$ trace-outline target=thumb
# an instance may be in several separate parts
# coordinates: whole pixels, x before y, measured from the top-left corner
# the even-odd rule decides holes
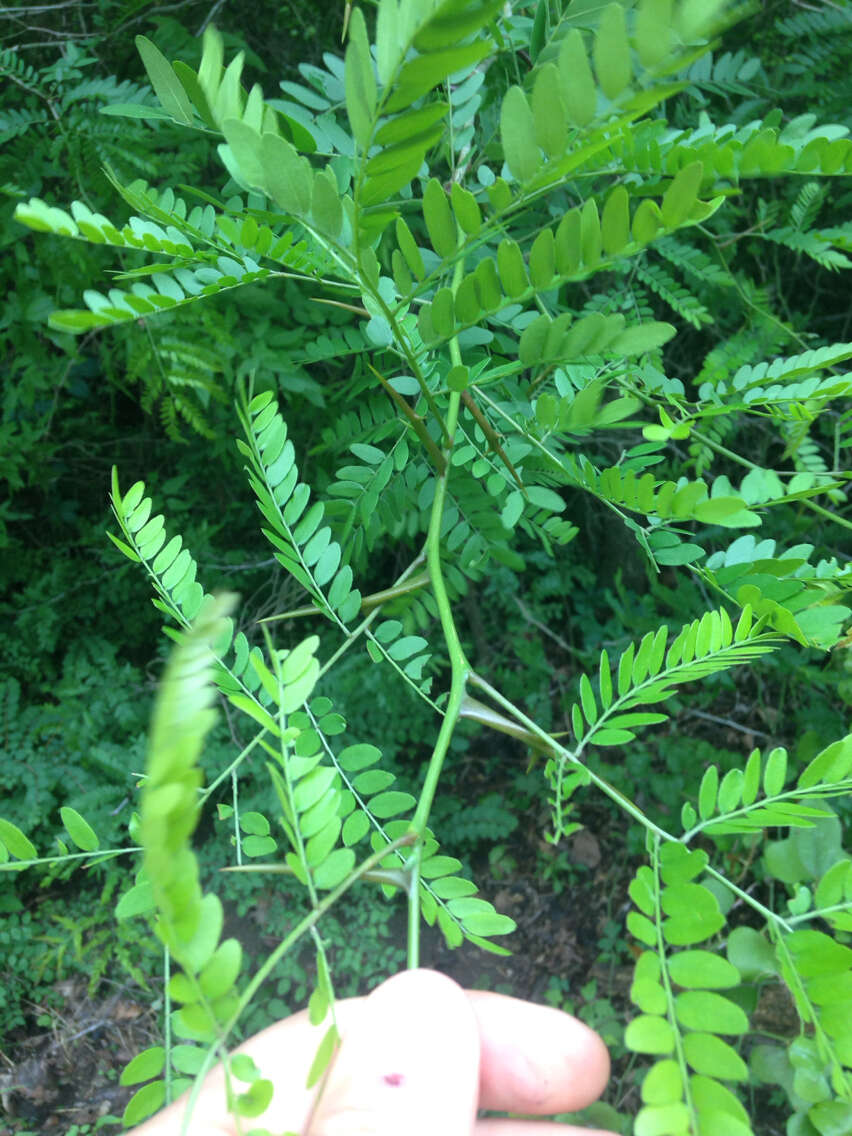
[[[479,1087],[479,1035],[476,1020],[466,995],[451,979],[430,970],[405,971],[389,979],[362,1001],[357,1018],[348,1028],[305,1136],[435,1136],[470,1136],[475,1122]]]

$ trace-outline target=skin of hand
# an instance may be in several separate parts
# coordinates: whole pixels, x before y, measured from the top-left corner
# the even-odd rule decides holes
[[[335,1008],[342,1041],[321,1096],[303,1086],[323,1030],[310,1025],[305,1013],[296,1014],[254,1036],[238,1050],[249,1054],[275,1086],[274,1098],[264,1116],[242,1122],[242,1131],[264,1126],[273,1133],[298,1133],[302,1136],[574,1136],[614,1136],[605,1132],[542,1121],[476,1118],[478,1109],[545,1115],[579,1110],[598,1098],[609,1076],[609,1057],[601,1040],[592,1030],[563,1012],[486,991],[465,991],[450,979],[432,970],[413,970],[394,975],[366,997],[339,1001]],[[224,1112],[224,1078],[220,1067],[209,1073],[186,1129],[188,1136],[237,1136],[236,1121]],[[181,1099],[133,1131],[132,1136],[181,1136],[185,1101]]]

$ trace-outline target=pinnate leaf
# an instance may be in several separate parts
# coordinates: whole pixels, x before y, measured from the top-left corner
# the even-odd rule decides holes
[[[37,849],[25,834],[15,825],[4,819],[0,818],[0,840],[11,855],[22,861],[33,860],[38,856]]]
[[[640,1015],[629,1023],[625,1031],[625,1045],[635,1052],[657,1055],[672,1053],[675,1047],[675,1034],[670,1024],[665,1018],[655,1015]]]

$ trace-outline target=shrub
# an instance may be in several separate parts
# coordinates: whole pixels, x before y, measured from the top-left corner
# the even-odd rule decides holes
[[[428,827],[447,755],[462,722],[518,739],[543,765],[553,845],[578,829],[577,800],[601,793],[645,840],[626,927],[637,947],[626,1048],[649,1058],[635,1131],[750,1133],[753,1123],[734,1088],[750,1078],[784,1087],[795,1132],[848,1128],[852,1059],[848,999],[838,1012],[830,992],[849,985],[852,875],[830,798],[843,798],[852,784],[852,735],[831,742],[800,762],[778,744],[692,770],[689,798],[665,825],[623,790],[616,757],[641,752],[638,733],[662,724],[703,685],[735,676],[787,643],[822,653],[842,642],[850,569],[831,554],[832,523],[849,528],[840,457],[848,432],[849,344],[809,339],[793,318],[779,324],[770,306],[784,297],[729,264],[728,200],[754,179],[807,178],[781,222],[799,235],[768,237],[841,269],[845,229],[822,235],[810,226],[822,181],[852,170],[852,142],[806,115],[688,121],[692,88],[723,81],[695,71],[725,19],[725,4],[537,5],[533,17],[493,0],[428,5],[382,0],[373,49],[363,13],[352,10],[345,61],[329,55],[273,100],[241,87],[239,56],[225,68],[221,37],[208,28],[199,70],[169,62],[149,39],[137,41],[164,118],[217,135],[228,180],[219,196],[111,180],[134,215],[125,226],[77,201],[67,211],[35,198],[15,213],[31,229],[154,255],[110,290],[85,292],[86,308],[55,311],[51,326],[70,334],[146,321],[213,297],[298,276],[320,300],[355,316],[294,349],[296,360],[331,364],[316,485],[300,479],[298,453],[274,389],[263,373],[239,393],[240,451],[274,556],[303,592],[300,605],[282,613],[285,647],[234,627],[233,600],[204,591],[196,560],[138,482],[123,490],[115,470],[111,494],[119,550],[146,573],[176,646],[155,709],[136,832],[145,856],[135,884],[117,904],[120,919],[149,914],[179,971],[168,987],[177,1034],[197,1044],[178,1072],[208,1068],[273,965],[307,935],[317,952],[312,1019],[323,1022],[334,990],[320,919],[358,879],[404,892],[409,908],[408,965],[418,964],[421,919],[438,925],[451,946],[467,940],[496,953],[513,927],[459,872],[451,834]],[[467,596],[500,570],[520,576],[535,544],[565,580],[586,572],[617,590],[628,538],[653,584],[630,620],[649,625],[633,640],[579,645],[561,729],[547,728],[494,681],[486,652],[474,666],[460,630]],[[189,840],[203,805],[230,782],[236,868],[290,874],[305,887],[307,912],[243,988],[240,944],[222,936],[222,903],[203,889]],[[430,759],[416,796],[400,786],[376,744],[351,736],[323,681],[340,659],[363,649],[373,665],[390,669],[438,722]],[[251,738],[202,790],[198,764],[216,689],[239,714]],[[763,982],[787,984],[803,1027],[796,1040],[758,1045],[748,1016]],[[125,1078],[143,1084],[125,1114],[132,1123],[163,1103],[166,1054],[158,1048],[136,1058]],[[724,334],[699,363],[675,345],[661,305],[697,333],[720,310]],[[240,806],[251,753],[264,753],[272,790],[261,809]],[[4,821],[0,831],[15,871],[37,856],[21,829]],[[81,859],[98,855],[97,835],[75,812],[62,818]],[[247,1115],[263,1109],[272,1085],[259,1077],[235,1103]],[[479,819],[498,841],[511,825],[492,798]],[[317,1076],[336,1038],[331,1024],[318,1051]],[[556,613],[547,631],[573,646]],[[322,635],[290,636],[299,618]],[[821,547],[803,538],[815,522]],[[518,650],[522,667],[542,656]],[[683,624],[669,633],[666,608]]]

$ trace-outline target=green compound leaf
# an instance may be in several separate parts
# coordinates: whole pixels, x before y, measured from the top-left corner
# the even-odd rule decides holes
[[[451,186],[451,201],[453,212],[460,227],[466,235],[473,235],[479,230],[482,220],[479,206],[473,194],[454,181]]]
[[[193,121],[193,109],[189,99],[173,68],[155,45],[147,37],[139,35],[135,39],[135,43],[141,57],[152,86],[164,109],[173,119],[185,125],[190,125]]]
[[[776,796],[782,792],[786,778],[787,760],[786,750],[781,747],[776,747],[769,754],[766,761],[763,778],[764,792],[767,797]]]
[[[206,1055],[205,1049],[199,1046],[180,1044],[172,1047],[170,1051],[170,1057],[172,1065],[176,1071],[189,1076],[195,1076],[203,1067]]]
[[[516,85],[509,89],[503,100],[500,119],[501,138],[507,165],[517,181],[525,182],[533,179],[541,166],[541,156],[536,140],[536,134],[533,113],[522,89]]]
[[[673,229],[683,224],[692,213],[698,198],[698,193],[704,174],[703,163],[693,162],[681,169],[677,174],[663,196],[661,207],[663,221],[667,228]]]
[[[198,820],[197,789],[202,779],[197,767],[204,739],[215,718],[212,708],[214,665],[213,644],[220,638],[235,598],[226,596],[207,602],[195,625],[184,636],[171,657],[162,680],[151,725],[146,779],[143,785],[139,833],[145,852],[144,865],[160,915],[158,931],[180,962],[192,972],[198,972],[214,952],[222,927],[222,907],[216,896],[201,897],[197,863],[187,844]]]
[[[852,773],[852,734],[848,734],[842,739],[831,744],[819,753],[808,765],[799,777],[797,785],[801,789],[807,789],[819,784],[841,781]]]
[[[254,1080],[246,1091],[238,1095],[234,1102],[234,1109],[238,1115],[252,1118],[260,1116],[267,1110],[274,1093],[274,1085],[272,1081],[265,1079],[259,1078]]]
[[[146,880],[133,886],[123,894],[116,905],[115,912],[116,918],[121,920],[149,913],[155,909],[153,889],[150,882]]]
[[[88,852],[96,851],[99,847],[99,839],[93,829],[77,811],[66,805],[59,810],[63,825],[72,841],[81,851]]]
[[[409,810],[416,804],[416,800],[411,794],[395,790],[381,793],[370,800],[370,811],[380,819],[386,819],[400,814]]]
[[[229,1059],[229,1069],[232,1076],[246,1083],[251,1084],[260,1078],[261,1074],[256,1062],[248,1054],[242,1053],[232,1055]]]
[[[778,974],[778,963],[775,951],[763,934],[751,927],[736,927],[728,937],[727,952],[729,960],[745,980]]]
[[[744,1081],[748,1079],[748,1068],[737,1052],[727,1043],[711,1034],[695,1032],[686,1034],[682,1042],[687,1062],[695,1072],[706,1076],[728,1080]]]
[[[699,816],[704,820],[714,815],[716,808],[716,802],[718,787],[718,768],[712,764],[706,771],[702,779],[699,790],[698,805]]]
[[[564,38],[558,57],[558,68],[563,100],[572,123],[581,127],[588,125],[594,117],[597,107],[597,90],[581,33],[578,29],[572,27]]]
[[[671,49],[673,24],[672,19],[673,0],[641,0],[637,10],[636,25],[636,45],[640,61],[643,67],[653,69],[665,60]]]
[[[262,173],[263,185],[273,199],[283,210],[301,216],[310,214],[314,181],[310,165],[305,157],[300,156],[292,144],[275,134],[268,132],[263,134],[257,156]]]
[[[697,949],[688,951],[680,951],[670,956],[667,961],[670,978],[676,984],[684,987],[698,989],[712,989],[731,988],[739,985],[741,980],[739,971],[735,965],[720,956],[709,951]]]
[[[221,901],[216,895],[209,894],[203,896],[198,910],[197,922],[190,937],[174,940],[177,947],[175,953],[188,973],[197,974],[211,958],[222,933],[224,919]],[[178,926],[182,932],[185,925],[182,921]]]
[[[690,1115],[686,1105],[679,1101],[660,1105],[650,1105],[643,1108],[637,1115],[633,1131],[635,1136],[658,1136],[662,1133],[684,1134],[689,1131]]]
[[[661,1105],[675,1103],[681,1100],[683,1092],[683,1079],[680,1067],[676,1061],[671,1059],[664,1059],[655,1063],[646,1075],[642,1085],[641,1094],[644,1103],[652,1105]]]
[[[384,112],[391,113],[407,109],[418,99],[430,91],[450,75],[473,66],[490,53],[492,49],[490,42],[484,40],[460,46],[445,48],[445,39],[439,49],[413,58],[404,65],[399,74],[395,89],[384,105]]]
[[[132,1085],[147,1081],[160,1075],[165,1067],[165,1049],[161,1046],[154,1046],[143,1051],[135,1056],[122,1071],[119,1081],[121,1085]]]
[[[630,48],[627,36],[624,9],[620,4],[612,3],[603,10],[595,40],[594,57],[598,80],[603,93],[611,100],[616,99],[630,83],[631,77]]]
[[[318,1047],[306,1079],[306,1088],[311,1089],[318,1083],[328,1067],[340,1040],[336,1026],[332,1025],[328,1029]]]
[[[601,218],[601,227],[604,252],[608,255],[614,255],[620,252],[629,242],[630,234],[629,195],[625,186],[618,186],[608,195]]]
[[[337,848],[327,856],[325,860],[313,872],[313,879],[318,888],[328,890],[335,888],[351,873],[355,865],[355,853],[349,848]]]
[[[132,1127],[140,1123],[159,1110],[165,1102],[166,1096],[166,1087],[164,1081],[157,1081],[143,1086],[133,1095],[125,1108],[122,1117],[123,1124],[127,1127]]]
[[[640,1015],[628,1024],[625,1031],[625,1045],[635,1052],[657,1055],[672,1053],[675,1047],[675,1035],[671,1025],[665,1018],[655,1015]]]
[[[497,263],[500,279],[507,295],[511,297],[519,296],[527,290],[529,283],[522,253],[518,244],[514,241],[505,238],[498,247]]]
[[[366,150],[369,146],[377,104],[377,91],[365,20],[361,9],[356,7],[352,12],[349,24],[349,40],[345,57],[345,88],[346,108],[353,134],[362,149]]]
[[[725,920],[720,910],[715,896],[707,889],[697,884],[678,884],[664,890],[661,897],[661,906],[668,917],[663,924],[663,932],[668,943],[677,946],[686,946],[704,941],[724,927]]]
[[[793,933],[785,938],[785,945],[795,963],[798,973],[806,978],[827,977],[831,975],[842,975],[852,969],[852,948],[836,941],[822,932],[814,930],[801,930]]]
[[[714,1125],[732,1136],[752,1136],[752,1130],[746,1110],[734,1094],[725,1086],[715,1079],[697,1074],[692,1074],[688,1080],[693,1103],[701,1119],[702,1127],[712,1133]]]
[[[423,214],[430,240],[434,249],[440,256],[448,258],[454,255],[456,247],[456,226],[446,194],[440,182],[435,178],[431,178],[425,188],[422,201]]]
[[[532,94],[531,106],[533,118],[535,143],[551,158],[560,158],[565,151],[568,139],[568,115],[561,88],[559,72],[553,62],[538,68]],[[545,5],[540,5],[538,10],[543,10]]]
[[[612,352],[628,356],[637,355],[656,350],[675,336],[676,330],[674,326],[664,322],[649,322],[627,328],[616,337],[609,347]]]
[[[220,943],[199,974],[199,984],[205,996],[211,999],[216,999],[227,993],[235,984],[240,970],[242,959],[242,947],[236,939],[231,938]]]
[[[339,236],[343,222],[343,210],[336,180],[332,171],[327,169],[319,171],[314,175],[311,202],[311,212],[315,225],[325,235],[333,239]]]
[[[678,1022],[683,1028],[691,1030],[702,1030],[711,1025],[716,1033],[737,1035],[745,1033],[748,1028],[748,1017],[740,1007],[723,996],[706,991],[688,991],[677,995],[674,1001],[675,1011]]]
[[[707,853],[699,849],[689,850],[678,843],[669,843],[664,845],[660,853],[661,877],[664,883],[668,885],[687,883],[697,877],[705,868],[708,862]]]
[[[11,855],[22,861],[37,859],[38,855],[36,847],[17,826],[4,819],[0,818],[0,841]]]
[[[414,39],[414,45],[419,52],[443,51],[448,43],[457,43],[473,35],[493,20],[499,12],[502,6],[501,0],[477,0],[473,3],[443,3],[436,6],[434,13],[418,31]]]
[[[668,638],[663,627],[581,677],[570,715],[578,765],[584,746],[630,744],[639,728],[666,721],[652,706],[709,675],[757,659],[773,646],[767,632],[749,633],[753,618],[809,645],[832,646],[847,618],[834,565],[797,553],[787,565],[759,540],[715,553],[718,530],[689,537],[693,527],[756,528],[775,505],[823,494],[842,508],[843,483],[816,468],[816,419],[828,399],[848,396],[849,376],[828,373],[850,353],[840,345],[766,363],[753,362],[762,345],[741,339],[706,362],[700,394],[684,410],[682,380],[664,374],[662,348],[674,328],[646,320],[658,298],[699,330],[719,309],[711,289],[731,285],[670,230],[702,222],[746,176],[841,174],[850,169],[850,142],[806,117],[684,130],[645,117],[663,88],[638,65],[683,77],[716,95],[747,79],[737,57],[700,60],[696,38],[723,5],[716,0],[538,3],[519,16],[498,0],[379,0],[376,53],[378,90],[364,18],[355,11],[346,63],[311,70],[307,120],[324,140],[312,167],[302,157],[309,131],[240,86],[241,57],[224,70],[221,38],[208,29],[199,73],[141,47],[160,99],[176,120],[225,131],[224,161],[240,188],[261,188],[332,256],[292,264],[276,255],[256,202],[180,213],[147,190],[126,188],[123,196],[141,214],[122,230],[78,202],[67,213],[33,201],[16,213],[30,228],[172,258],[125,272],[130,291],[86,292],[87,312],[58,313],[53,326],[74,331],[139,320],[263,276],[263,255],[340,296],[341,284],[371,308],[373,338],[401,368],[390,389],[412,400],[405,418],[378,413],[369,377],[355,369],[339,427],[317,437],[317,452],[347,452],[349,494],[324,505],[299,478],[292,442],[270,394],[250,402],[243,454],[277,562],[308,595],[289,621],[321,613],[347,648],[358,615],[373,609],[353,588],[352,560],[380,569],[386,524],[379,505],[391,501],[400,548],[420,539],[437,488],[433,470],[407,452],[414,422],[425,423],[453,466],[441,556],[454,602],[492,544],[508,562],[510,529],[557,541],[551,523],[581,489],[611,507],[611,522],[626,524],[656,568],[688,565],[735,608],[751,605],[735,628],[725,611],[709,613]],[[719,1077],[741,1077],[732,1049],[707,1031],[742,1033],[744,1011],[715,992],[780,974],[789,982],[806,1029],[782,1060],[801,1107],[793,1123],[825,1132],[848,1129],[848,1106],[825,1098],[838,1087],[847,1050],[850,955],[818,930],[789,934],[784,921],[848,919],[850,892],[850,868],[822,813],[785,794],[786,754],[753,752],[742,770],[711,767],[683,811],[685,844],[700,831],[713,854],[666,847],[632,882],[628,928],[644,944],[631,993],[641,1011],[631,1039],[658,1059],[643,1084],[636,1136],[744,1136],[748,1117]],[[276,765],[283,829],[293,844],[285,863],[303,881],[329,888],[353,871],[352,845],[369,837],[379,850],[411,807],[372,746],[351,746],[334,761],[327,737],[346,728],[318,698],[304,711],[320,669],[314,645],[263,654],[232,626],[223,624],[210,677],[232,701]],[[185,752],[156,789],[161,812],[176,798],[184,842],[168,849],[177,866],[159,903],[160,930],[188,964],[169,986],[189,1035],[215,1039],[239,968],[238,951],[221,937],[221,910],[200,895],[197,865],[187,847],[200,790],[194,752]],[[166,527],[140,483],[113,503],[122,533],[115,546],[154,575],[158,607],[178,639],[208,604],[189,551]],[[727,836],[811,825],[760,847],[760,869],[791,887],[760,898],[781,905],[770,934],[745,925],[728,934],[729,962],[694,946],[723,929],[720,887],[701,884],[708,867],[729,866]],[[434,855],[430,836],[424,849],[421,908],[452,945],[513,926],[477,896],[453,857]],[[709,461],[702,435],[719,448],[735,415],[750,413],[779,430],[789,475],[755,467],[736,491],[724,477],[700,476]],[[507,170],[535,191],[519,195],[485,163],[501,162],[499,143],[482,144],[474,129],[490,21],[495,38],[533,67],[502,102],[500,130]],[[436,616],[431,590],[420,603],[397,595],[364,635],[370,656],[410,675],[424,663],[422,630]],[[520,490],[502,475],[464,410],[455,447],[441,433],[448,391],[475,395],[521,475],[548,481]],[[802,197],[788,219],[782,194],[780,219],[748,231],[836,268],[846,266],[841,239],[807,232]],[[806,800],[846,791],[852,768],[848,738],[815,757],[797,784]],[[407,186],[447,123],[451,128],[449,194],[435,176],[424,194],[425,229]],[[346,334],[312,336],[290,360],[314,362],[362,353],[365,337],[346,324]],[[644,427],[647,446],[612,447],[614,466],[598,470],[590,459],[600,429]],[[248,857],[275,850],[266,818],[242,812],[242,851]],[[118,904],[119,916],[150,910],[155,885],[142,877]],[[71,839],[88,855],[98,837],[69,809],[61,815]],[[584,283],[600,266],[619,274],[638,252],[644,252],[606,295]],[[9,826],[4,856],[36,853],[20,829]],[[202,1047],[185,1046],[174,1067],[194,1073]],[[402,881],[407,852],[383,864],[387,880]],[[495,83],[511,71],[489,69],[487,112],[496,115]],[[375,242],[400,210],[396,247]],[[255,1086],[260,1073],[237,1057],[231,1070]],[[316,991],[311,1017],[323,1016],[331,991]],[[756,895],[744,885],[734,912],[756,923],[743,907]],[[690,441],[688,467],[666,444]],[[350,525],[335,508],[358,494]],[[336,121],[347,110],[357,145]],[[490,497],[490,529],[475,511]],[[635,420],[644,404],[656,411],[646,424]],[[427,101],[445,80],[447,101]],[[683,44],[684,67],[668,57]],[[680,279],[700,284],[701,302]],[[766,298],[748,293],[758,315]]]

